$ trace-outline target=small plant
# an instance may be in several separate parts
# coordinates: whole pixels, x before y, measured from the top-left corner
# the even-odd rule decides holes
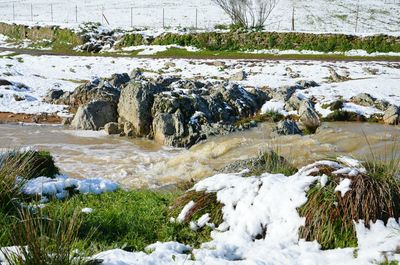
[[[329,183],[324,187],[316,184],[307,192],[308,202],[299,209],[300,215],[306,217],[305,226],[299,230],[300,237],[310,241],[317,240],[321,245],[323,249],[328,249],[348,247],[353,247],[357,246],[357,239],[353,223],[363,219],[367,228],[371,223],[381,219],[385,223],[391,218],[395,218],[397,221],[400,217],[400,180],[399,176],[400,168],[400,160],[398,156],[398,147],[396,143],[381,157],[377,156],[370,146],[371,150],[371,157],[361,164],[367,169],[365,173],[360,172],[356,175],[337,174],[333,174],[334,169],[328,167],[319,169],[319,174],[326,174],[329,178]],[[343,178],[347,178],[351,180],[350,190],[343,196],[334,190]]]
[[[53,216],[43,212],[35,213],[28,209],[22,209],[19,215],[20,219],[12,228],[12,243],[17,246],[20,246],[18,253],[3,253],[9,265],[18,265],[22,264],[29,265],[75,265],[88,264],[89,261],[74,254],[75,248],[78,242],[78,235],[82,222],[79,212],[75,211],[73,215],[69,217],[60,213]]]

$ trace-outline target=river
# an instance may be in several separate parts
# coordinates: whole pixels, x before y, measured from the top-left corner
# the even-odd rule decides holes
[[[83,178],[101,177],[116,181],[126,187],[133,188],[155,188],[175,183],[181,180],[204,178],[211,175],[223,166],[236,160],[250,158],[269,148],[279,151],[284,156],[295,165],[299,167],[316,160],[344,155],[351,155],[364,159],[371,155],[371,150],[376,154],[385,154],[394,146],[400,134],[400,128],[396,127],[365,123],[346,123],[324,123],[317,134],[304,136],[275,136],[272,132],[273,124],[265,123],[256,128],[250,130],[212,138],[205,142],[197,145],[188,150],[171,148],[158,145],[148,139],[129,139],[116,136],[108,136],[101,132],[80,131],[68,130],[61,126],[29,125],[18,125],[4,124],[0,125],[0,146],[6,148],[15,148],[31,146],[36,148],[50,151],[55,158],[57,164],[63,173],[72,177]]]

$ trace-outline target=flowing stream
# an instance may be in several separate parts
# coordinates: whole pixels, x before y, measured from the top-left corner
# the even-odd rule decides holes
[[[200,179],[211,175],[225,165],[238,160],[253,157],[269,147],[277,151],[299,167],[316,160],[343,155],[352,155],[362,159],[366,158],[371,155],[371,150],[376,154],[382,155],[389,152],[396,143],[400,134],[400,127],[386,126],[378,124],[358,123],[324,123],[316,135],[298,136],[275,136],[272,131],[274,125],[266,123],[256,128],[243,132],[234,133],[229,135],[215,137],[188,150],[160,146],[149,140],[141,139],[129,139],[116,136],[108,136],[101,132],[80,131],[68,130],[60,126],[17,125],[5,124],[0,125],[0,147],[7,148],[16,148],[29,146],[50,151],[53,155],[62,172],[72,177],[82,178],[101,177],[116,181],[127,187],[134,188],[149,187],[153,188],[173,184],[181,180],[190,179]]]

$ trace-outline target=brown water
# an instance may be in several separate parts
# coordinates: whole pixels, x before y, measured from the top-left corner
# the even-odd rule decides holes
[[[385,153],[394,143],[400,135],[400,128],[376,124],[358,123],[325,123],[317,134],[308,136],[284,136],[277,137],[272,134],[273,124],[263,124],[257,128],[248,131],[213,138],[188,150],[170,148],[157,145],[148,140],[138,139],[130,139],[107,136],[101,132],[73,131],[57,126],[11,125],[0,125],[0,147],[11,148],[30,146],[50,151],[55,157],[57,165],[68,175],[81,178],[90,177],[102,177],[116,181],[129,187],[157,187],[175,183],[180,180],[193,178],[198,179],[212,175],[216,170],[233,161],[255,156],[260,152],[269,148],[277,150],[297,166],[301,166],[316,160],[343,154],[364,158],[371,154],[370,147],[378,154]]]

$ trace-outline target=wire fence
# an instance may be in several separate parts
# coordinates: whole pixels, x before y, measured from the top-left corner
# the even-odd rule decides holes
[[[14,2],[12,3],[0,3],[0,20],[5,21],[55,23],[60,24],[75,24],[85,22],[98,22],[118,27],[149,27],[153,28],[168,27],[210,28],[218,24],[217,19],[210,18],[208,10],[191,7],[142,7],[127,5],[98,5],[82,4],[48,3],[30,4]],[[224,22],[229,23],[229,19],[225,18]]]
[[[208,4],[202,5],[198,3],[187,1],[187,4],[168,4],[161,5],[158,1],[151,0],[145,5],[139,6],[126,1],[120,1],[113,3],[99,0],[96,5],[91,1],[51,2],[53,1],[30,3],[26,1],[13,2],[0,0],[0,21],[58,24],[79,24],[85,22],[97,22],[114,27],[135,27],[158,28],[177,27],[203,29],[213,28],[218,24],[230,24],[230,20],[218,7]],[[317,10],[309,4],[302,4],[294,10],[292,19],[292,7],[280,6],[268,21],[267,30],[274,30],[326,31],[371,32],[375,29],[389,31],[400,31],[400,11],[391,12],[395,9],[400,10],[400,0],[383,0],[379,3],[384,3],[385,8],[381,10],[377,9],[365,10],[359,6],[362,0],[352,0],[353,4],[338,6],[336,2],[326,1],[323,7]],[[331,16],[327,18],[320,9]]]

